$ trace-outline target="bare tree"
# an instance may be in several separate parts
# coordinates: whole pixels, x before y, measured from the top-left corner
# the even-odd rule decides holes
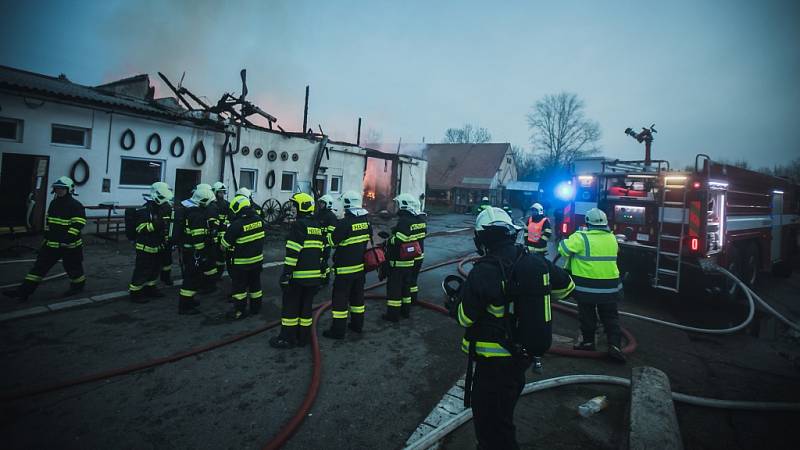
[[[531,111],[527,116],[528,125],[532,133],[530,140],[534,147],[534,151],[539,152],[540,165],[546,170],[568,166],[577,158],[598,154],[600,150],[597,144],[601,135],[598,123],[586,118],[584,112],[585,104],[577,95],[572,93],[563,92],[556,95],[548,95],[536,102]]]
[[[448,128],[445,133],[443,143],[485,143],[491,141],[492,137],[490,132],[485,128],[475,126],[471,124],[466,124],[461,128]]]
[[[517,170],[518,179],[523,180],[534,180],[539,174],[539,168],[534,153],[518,145],[512,145],[512,151]]]

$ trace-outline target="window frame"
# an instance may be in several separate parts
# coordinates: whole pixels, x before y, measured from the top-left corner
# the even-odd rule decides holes
[[[296,184],[297,184],[297,172],[289,171],[282,171],[282,175],[280,187],[280,192],[293,192]],[[292,185],[290,189],[288,190],[283,189],[283,177],[288,174],[292,176]]]
[[[80,127],[76,126],[65,125],[56,123],[51,123],[50,145],[62,147],[73,148],[90,148],[91,142],[91,128]],[[84,141],[83,145],[70,144],[64,143],[54,142],[53,139],[53,132],[56,127],[69,130],[76,130],[84,132]]]
[[[119,177],[118,188],[125,189],[148,189],[152,183],[139,185],[137,184],[123,184],[122,181],[123,162],[126,160],[132,160],[154,162],[160,163],[161,171],[158,181],[164,181],[166,170],[166,160],[162,159],[150,158],[127,156],[121,156],[120,160]]]
[[[331,175],[329,180],[328,183],[328,189],[330,193],[335,193],[339,194],[343,192],[342,191],[343,176],[339,175]],[[336,179],[338,183],[337,189],[335,191],[333,188],[333,180]]]
[[[13,139],[0,137],[0,141],[5,142],[15,142],[19,143],[23,142],[24,126],[24,120],[8,117],[0,116],[0,121],[13,123],[16,124],[15,138]]]
[[[242,172],[248,172],[253,173],[253,188],[247,187],[250,191],[254,193],[258,191],[258,169],[246,168],[240,168],[239,179],[239,187],[245,187],[241,186]]]

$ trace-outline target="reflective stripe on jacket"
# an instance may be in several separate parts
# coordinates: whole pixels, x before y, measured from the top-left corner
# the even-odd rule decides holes
[[[263,222],[251,208],[247,208],[237,217],[233,218],[224,234],[220,237],[220,246],[225,250],[233,254],[231,259],[234,266],[244,268],[254,266],[260,266],[263,260],[263,247],[265,238],[265,234]]]
[[[622,289],[617,262],[618,244],[614,235],[606,230],[591,229],[587,231],[577,231],[568,238],[559,243],[558,250],[561,255],[569,258],[568,268],[576,285],[576,291],[580,293],[599,296],[616,294]]]

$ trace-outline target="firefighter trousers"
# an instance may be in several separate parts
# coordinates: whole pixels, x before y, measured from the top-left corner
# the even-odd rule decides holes
[[[52,267],[60,260],[70,280],[70,290],[80,290],[85,284],[86,278],[84,274],[82,263],[83,258],[82,247],[72,248],[55,248],[44,246],[39,250],[38,255],[33,267],[25,277],[19,289],[20,294],[26,296],[30,295],[37,287]]]
[[[195,258],[195,251],[192,249],[181,249],[181,265],[183,280],[179,293],[179,311],[189,309],[195,306],[194,298],[200,288],[203,281],[203,272],[199,263],[199,260]]]
[[[410,313],[411,297],[411,288],[414,281],[414,266],[409,267],[391,267],[389,271],[387,286],[387,318],[391,320],[397,320],[401,316],[408,317]]]
[[[525,383],[525,365],[521,364],[511,357],[498,357],[476,359],[471,396],[471,405],[476,436],[479,449],[518,449],[513,418],[514,410]]]
[[[606,333],[608,344],[621,347],[621,330],[619,322],[619,317],[616,302],[606,303],[594,303],[583,301],[578,301],[578,313],[583,342],[594,342],[595,333],[597,326],[598,315]]]
[[[261,285],[261,276],[262,268],[260,263],[242,266],[232,265],[230,272],[232,287],[232,295],[235,309],[241,312],[245,312],[247,308],[247,303],[248,293],[250,298],[249,313],[252,315],[258,314],[261,308],[263,295]]]
[[[218,244],[214,244],[212,253],[214,265],[213,266],[209,265],[208,270],[215,268],[216,272],[207,275],[216,280],[220,280],[226,268],[226,252],[219,248]]]
[[[158,254],[161,267],[160,272],[160,277],[161,281],[166,282],[171,282],[172,260],[172,248],[167,248],[161,250]]]
[[[365,274],[362,272],[354,274],[338,275],[334,279],[332,294],[332,314],[333,318],[331,329],[336,335],[344,335],[349,311],[350,319],[350,327],[355,331],[360,332],[363,328],[365,308],[364,297]]]
[[[282,300],[281,329],[280,336],[290,342],[302,346],[309,342],[312,322],[312,305],[313,299],[319,289],[319,286],[305,286],[291,281],[283,290]]]
[[[412,304],[417,301],[419,288],[418,285],[418,277],[423,263],[423,259],[422,258],[415,260],[413,271],[412,280],[410,288],[410,295]]]
[[[140,250],[136,251],[135,263],[132,278],[128,288],[129,292],[132,296],[138,296],[142,294],[144,290],[154,290],[158,281],[162,266],[162,255],[158,252],[154,253],[150,253]]]

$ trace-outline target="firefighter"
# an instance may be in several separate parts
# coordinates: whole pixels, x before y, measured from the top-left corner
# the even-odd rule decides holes
[[[328,243],[330,234],[336,228],[336,224],[338,220],[333,210],[334,199],[328,194],[321,196],[318,200],[318,207],[315,213],[315,217],[322,227],[324,234],[324,242]],[[331,248],[327,244],[322,254],[323,262],[323,284],[327,285],[329,283],[330,275],[329,260],[331,252]]]
[[[492,206],[488,197],[487,196],[483,196],[479,205],[477,209],[478,214],[484,210],[488,208],[493,207]]]
[[[514,225],[509,215],[499,208],[489,208],[476,217],[474,241],[479,254],[484,255],[476,263],[454,297],[460,300],[447,306],[451,313],[466,330],[462,343],[462,350],[468,355],[467,374],[465,380],[465,406],[472,408],[476,438],[480,449],[517,449],[513,419],[514,408],[525,383],[525,371],[535,357],[541,356],[550,347],[552,336],[550,297],[560,299],[569,295],[574,286],[568,274],[544,258],[534,257],[521,245],[514,245],[519,228]]]
[[[211,188],[215,195],[215,201],[209,206],[210,220],[210,225],[215,226],[215,245],[213,245],[213,253],[215,266],[217,270],[214,276],[218,281],[222,276],[226,266],[225,257],[225,252],[221,251],[220,243],[230,222],[228,217],[229,209],[229,204],[226,198],[227,192],[227,188],[224,183],[218,181],[213,184]]]
[[[399,321],[400,317],[406,318],[410,317],[411,295],[411,287],[414,283],[414,270],[416,258],[422,256],[421,246],[418,240],[419,236],[418,231],[414,226],[418,224],[416,216],[418,212],[414,207],[420,203],[412,196],[404,193],[394,199],[397,210],[398,221],[392,229],[387,248],[388,252],[389,270],[387,285],[387,312],[381,317],[385,320],[393,322]]]
[[[260,277],[262,270],[264,238],[265,239],[264,224],[251,207],[249,199],[243,196],[235,196],[229,207],[232,219],[227,230],[220,240],[221,249],[230,253],[231,266],[229,272],[232,284],[233,309],[227,315],[228,319],[237,320],[247,316],[247,298],[249,293],[250,298],[249,315],[257,315],[260,310],[263,296]]]
[[[73,180],[66,176],[62,176],[52,184],[52,191],[55,195],[48,208],[45,220],[44,235],[44,240],[33,267],[25,277],[22,283],[17,289],[5,291],[4,295],[24,302],[32,294],[49,270],[60,260],[70,280],[69,289],[61,295],[67,297],[80,292],[84,289],[86,279],[82,265],[83,257],[81,231],[86,223],[86,219],[84,206],[74,198],[76,194]]]
[[[240,196],[238,195],[244,196],[250,200],[251,207],[254,211],[258,217],[264,220],[264,215],[263,208],[254,200],[252,191],[250,189],[242,187],[236,191],[235,195]]]
[[[574,232],[568,239],[560,241],[558,250],[561,255],[569,258],[567,266],[576,284],[575,297],[578,304],[582,340],[574,349],[591,351],[595,350],[596,319],[598,315],[604,327],[608,341],[608,354],[613,360],[624,363],[626,358],[621,349],[621,332],[617,307],[622,291],[622,286],[617,265],[618,244],[616,238],[610,231],[606,214],[597,208],[591,208],[585,215],[588,230]]]
[[[333,260],[335,276],[332,295],[332,313],[333,319],[330,329],[323,331],[323,336],[334,339],[344,339],[349,307],[350,321],[348,327],[356,333],[362,333],[365,309],[364,296],[365,275],[364,268],[364,253],[368,243],[372,237],[372,228],[367,219],[367,210],[362,207],[362,197],[358,192],[348,191],[343,194],[341,198],[344,209],[344,216],[336,225],[328,236],[329,245],[336,248]]]
[[[547,247],[553,231],[549,220],[545,214],[543,206],[538,202],[531,205],[530,210],[531,214],[526,221],[526,227],[524,230],[524,241],[530,252],[546,255],[548,249]]]
[[[183,283],[179,292],[178,314],[194,314],[198,312],[195,308],[198,304],[195,298],[204,281],[204,269],[211,259],[209,238],[210,233],[206,208],[214,200],[214,194],[208,184],[200,184],[195,189],[191,198],[183,201],[181,213],[176,218],[176,244],[180,245],[181,264],[183,275]]]
[[[295,346],[304,346],[309,342],[312,322],[312,311],[311,307],[314,296],[319,289],[322,276],[322,252],[324,248],[322,227],[313,216],[315,207],[313,197],[306,193],[295,193],[290,199],[296,211],[297,220],[292,224],[286,243],[286,253],[283,273],[280,279],[280,284],[283,291],[282,298],[281,334],[270,339],[270,346],[277,348],[291,348]]]
[[[163,219],[161,205],[169,202],[174,196],[166,183],[158,182],[151,185],[150,193],[145,195],[146,201],[144,205],[135,209],[135,230],[136,234],[135,245],[136,257],[131,281],[128,288],[130,300],[136,303],[147,303],[149,298],[160,298],[164,296],[156,287],[162,267],[162,252],[167,244],[165,239],[167,226]]]
[[[171,286],[174,284],[172,280],[172,256],[174,245],[174,223],[175,213],[172,200],[160,204],[158,208],[158,213],[165,226],[164,231],[164,242],[165,244],[159,253],[159,261],[161,265],[160,277],[162,282],[167,286]],[[169,190],[169,186],[163,182],[156,182],[153,186],[165,187]],[[171,196],[174,198],[174,194]]]
[[[427,218],[427,214],[422,211],[421,203],[415,199],[413,207],[416,212],[414,219],[414,223],[411,226],[412,234],[411,238],[418,241],[420,245],[421,254],[415,258],[415,262],[412,277],[410,289],[411,303],[413,304],[417,301],[419,288],[417,282],[424,258],[424,242],[426,235],[427,226],[426,222]]]

